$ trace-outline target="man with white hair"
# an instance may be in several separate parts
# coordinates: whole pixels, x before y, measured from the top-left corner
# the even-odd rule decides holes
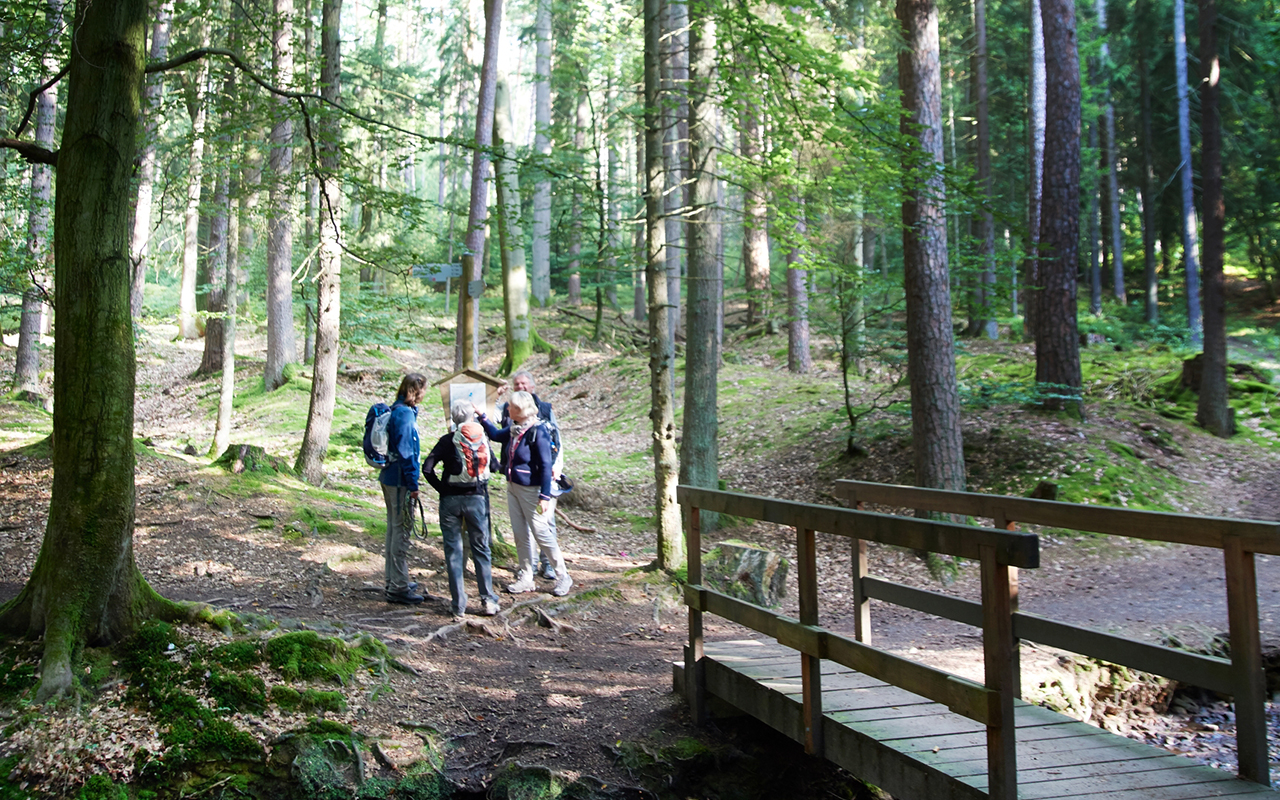
[[[487,483],[491,466],[491,455],[483,429],[475,420],[475,409],[470,401],[460,400],[453,403],[450,410],[455,430],[441,437],[423,462],[422,473],[433,488],[440,494],[439,514],[453,615],[460,618],[466,611],[467,603],[464,581],[465,553],[462,540],[462,528],[465,520],[481,605],[479,614],[490,617],[498,613],[500,605],[492,585],[492,576]],[[442,465],[442,476],[436,477],[436,465]]]

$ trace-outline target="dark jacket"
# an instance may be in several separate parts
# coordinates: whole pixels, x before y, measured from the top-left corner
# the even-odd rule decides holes
[[[500,429],[495,426],[483,415],[478,415],[477,419],[481,423],[490,439],[502,443],[504,456],[502,471],[509,481],[517,485],[538,486],[541,499],[551,499],[552,463],[550,439],[541,425],[535,423],[519,436],[513,438],[510,425]]]
[[[441,495],[463,495],[484,494],[486,490],[486,483],[449,483],[449,476],[463,474],[463,464],[453,440],[453,433],[442,435],[424,461],[422,467],[423,474],[428,483]],[[490,471],[496,471],[496,466],[490,449]],[[442,477],[436,476],[436,465],[442,465]]]
[[[555,424],[554,412],[550,403],[540,399],[536,394],[531,394],[538,411],[538,415],[541,420]],[[499,408],[500,419],[499,424],[500,428],[510,427],[509,402],[503,402]],[[503,466],[502,470],[505,475],[505,466],[508,462],[509,441],[501,447],[500,462]]]
[[[389,486],[405,486],[411,493],[419,490],[420,443],[416,423],[418,411],[416,407],[407,405],[403,400],[397,399],[391,410],[392,417],[388,424],[388,464],[381,470],[379,479],[382,484]]]

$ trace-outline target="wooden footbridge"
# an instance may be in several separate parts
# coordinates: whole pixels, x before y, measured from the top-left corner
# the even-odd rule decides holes
[[[837,491],[853,508],[832,507],[681,486],[677,496],[685,511],[689,566],[686,591],[690,639],[674,679],[687,698],[696,721],[705,721],[714,704],[726,703],[804,744],[807,752],[824,757],[902,800],[1054,798],[1100,797],[1109,800],[1278,797],[1269,786],[1269,763],[1254,554],[1280,554],[1280,524],[1189,516],[841,480]],[[1220,549],[1225,563],[1231,659],[1202,656],[1018,611],[1017,572],[1039,566],[1039,537],[1015,530],[1021,523]],[[1018,641],[1024,639],[1138,669],[1233,697],[1237,722],[1238,776],[1096,728],[1020,700]],[[703,586],[699,516],[703,509],[795,528],[800,618],[790,618]],[[981,627],[985,677],[981,684],[871,646],[870,598]],[[905,586],[867,574],[868,541],[976,560],[981,564],[981,603]],[[820,626],[815,544],[818,531],[850,541],[855,631],[852,639]],[[745,626],[773,641],[704,642],[702,616],[708,612]],[[993,520],[992,529],[875,513],[863,510],[866,503]]]

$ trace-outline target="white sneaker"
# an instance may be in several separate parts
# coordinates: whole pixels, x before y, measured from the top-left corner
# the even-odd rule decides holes
[[[573,579],[566,573],[558,578],[552,590],[553,596],[561,597],[567,595],[573,585]]]
[[[535,590],[536,586],[531,576],[526,575],[520,577],[514,582],[510,584],[506,587],[507,592],[512,594],[527,593]]]
[[[496,601],[487,599],[482,601],[480,615],[491,617],[497,615],[500,609],[500,604]]]

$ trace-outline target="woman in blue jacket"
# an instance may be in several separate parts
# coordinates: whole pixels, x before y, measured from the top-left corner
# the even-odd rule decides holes
[[[507,480],[509,514],[519,559],[516,581],[506,587],[509,593],[531,592],[536,588],[533,578],[533,548],[535,542],[551,564],[557,576],[552,595],[565,596],[574,584],[565,567],[554,529],[550,524],[555,508],[555,500],[551,495],[552,467],[551,443],[545,427],[539,424],[537,405],[530,393],[517,390],[509,401],[510,426],[500,429],[495,426],[482,414],[477,417],[492,440],[504,444],[502,470]]]
[[[418,373],[410,373],[404,377],[399,388],[388,425],[388,459],[379,476],[387,509],[387,525],[385,545],[385,598],[390,603],[413,605],[421,603],[426,598],[415,591],[417,584],[409,582],[407,554],[415,523],[414,506],[418,499],[420,451],[419,435],[416,426],[419,403],[426,393],[426,377]]]

